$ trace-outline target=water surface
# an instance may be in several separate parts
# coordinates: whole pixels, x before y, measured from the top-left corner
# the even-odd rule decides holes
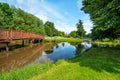
[[[40,56],[37,60],[36,58],[36,62],[40,62],[43,63],[47,60],[51,60],[51,61],[55,62],[60,59],[67,59],[75,57],[76,49],[77,48],[69,43],[60,43],[55,46],[53,48],[51,52],[47,52],[46,50],[46,52],[44,51],[42,52],[42,56]]]
[[[49,60],[53,62],[55,62],[60,59],[67,59],[75,57],[76,55],[79,51],[80,49],[81,51],[80,47],[76,47],[76,45],[72,45],[72,44],[65,42],[66,43],[61,42],[63,43],[47,43],[39,44],[35,44],[20,48],[16,49],[12,51],[6,52],[7,51],[0,52],[0,71],[3,70],[9,70],[16,67],[21,67],[28,64],[36,62],[39,63],[44,63]]]

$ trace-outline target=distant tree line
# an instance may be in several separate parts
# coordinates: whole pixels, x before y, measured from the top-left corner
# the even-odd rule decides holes
[[[112,40],[118,38],[120,38],[120,1],[118,0],[83,0],[82,2],[83,6],[81,10],[85,11],[84,12],[89,14],[92,21],[94,25],[92,30],[92,34],[91,35],[93,39],[99,39],[108,38]]]
[[[32,14],[26,12],[19,8],[15,8],[14,6],[10,6],[9,4],[5,3],[0,3],[0,28],[12,29],[17,30],[22,30],[30,32],[35,32],[33,33],[41,34],[49,36],[64,36],[65,34],[65,33],[56,29],[53,22],[47,21],[44,25],[43,21],[38,18]]]

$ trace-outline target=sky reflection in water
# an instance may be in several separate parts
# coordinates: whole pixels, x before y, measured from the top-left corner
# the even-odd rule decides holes
[[[54,46],[53,50],[52,50],[48,52],[44,52],[43,50],[42,54],[43,55],[38,58],[38,60],[37,58],[35,62],[38,62],[43,63],[47,61],[48,60],[53,60],[51,61],[55,62],[60,59],[66,59],[75,57],[76,51],[76,47],[72,45],[69,43],[59,43],[58,45]]]

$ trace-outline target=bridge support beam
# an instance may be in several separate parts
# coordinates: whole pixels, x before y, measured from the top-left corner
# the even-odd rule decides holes
[[[7,42],[6,45],[6,51],[9,51],[9,42]]]
[[[28,40],[28,44],[31,44],[31,40]]]
[[[22,45],[24,48],[24,40],[22,40]]]
[[[43,39],[39,40],[42,42],[43,42]]]
[[[38,42],[39,43],[42,41],[39,39]]]

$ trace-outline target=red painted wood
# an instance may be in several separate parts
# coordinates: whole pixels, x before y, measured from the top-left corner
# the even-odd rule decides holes
[[[29,39],[27,40],[32,39],[42,39],[45,37],[43,35],[39,34],[37,34],[29,32],[21,31],[17,30],[5,29],[0,29],[0,42],[11,42],[13,40],[18,40]]]

